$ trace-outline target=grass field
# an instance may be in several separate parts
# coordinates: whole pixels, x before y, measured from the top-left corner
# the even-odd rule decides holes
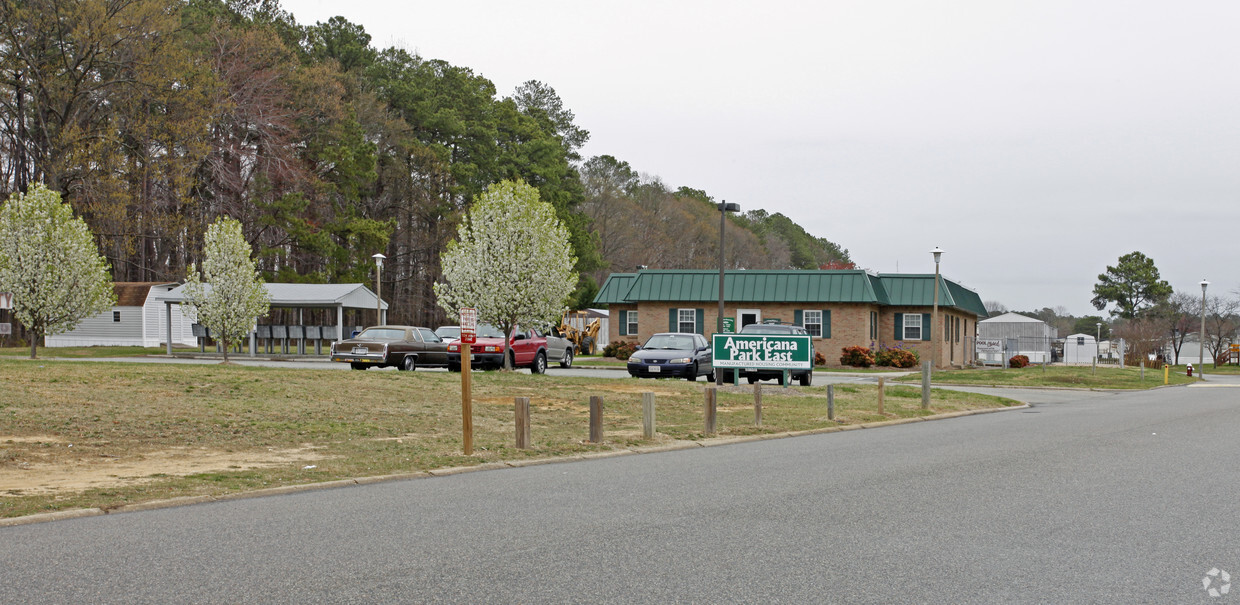
[[[1049,366],[1045,370],[1040,366],[1029,366],[1021,369],[985,369],[971,368],[956,370],[936,371],[933,376],[933,382],[945,384],[1091,388],[1104,389],[1147,389],[1163,385],[1163,371],[1147,369],[1143,381],[1140,368],[1098,367],[1095,372],[1091,367],[1059,366]],[[1168,375],[1170,384],[1189,384],[1197,379],[1186,377],[1182,367],[1177,371],[1173,368]],[[921,377],[917,374],[897,379],[901,382],[919,382]]]
[[[133,364],[0,358],[0,495],[0,517],[85,507],[112,508],[132,503],[181,496],[216,495],[269,487],[496,462],[573,455],[703,438],[704,383],[672,380],[595,379],[494,372],[473,374],[474,456],[462,455],[460,375],[437,372],[355,372],[214,365]],[[763,387],[763,427],[754,426],[751,385],[720,390],[717,426],[718,436],[777,433],[1009,405],[1011,400],[935,389],[930,411],[920,410],[920,392],[916,387],[888,386],[884,415],[876,413],[876,386],[836,386],[837,421],[827,420],[825,387],[793,388]],[[533,448],[514,449],[513,397],[531,397]],[[588,443],[588,399],[592,394],[604,397],[604,443]],[[657,437],[648,441],[642,435],[641,392],[657,393]]]

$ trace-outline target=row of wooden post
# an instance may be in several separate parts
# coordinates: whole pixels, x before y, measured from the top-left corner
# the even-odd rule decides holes
[[[531,446],[530,409],[530,397],[516,397],[515,402],[516,448],[525,450]],[[600,443],[603,439],[603,400],[601,396],[591,396],[589,404],[589,442]],[[705,390],[704,417],[704,433],[708,435],[716,434],[717,404],[717,388],[708,386]],[[642,395],[643,417],[643,437],[651,440],[655,435],[655,393],[645,391]],[[930,394],[930,369],[928,361],[923,367],[922,384],[922,409],[928,409]],[[754,384],[754,403],[755,425],[762,426],[762,384]],[[834,385],[828,384],[827,388],[828,420],[835,421]],[[884,414],[884,402],[885,378],[879,377],[878,382],[877,408],[879,415]]]

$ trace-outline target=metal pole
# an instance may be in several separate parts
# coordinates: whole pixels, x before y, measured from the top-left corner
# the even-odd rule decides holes
[[[1204,366],[1204,351],[1206,339],[1205,322],[1206,291],[1209,282],[1203,279],[1200,283],[1202,290],[1201,319],[1198,374],[1200,379]]]
[[[935,335],[938,328],[938,309],[939,293],[940,259],[943,251],[937,247],[931,251],[934,257],[935,265],[934,293],[933,303],[932,322],[929,331],[931,346],[931,362],[932,368],[937,368],[938,364],[938,353],[939,347]]]
[[[724,302],[725,260],[724,244],[725,245],[724,235],[726,223],[726,199],[719,206],[721,220],[720,227],[719,264],[718,305],[717,324],[715,333],[723,333]],[[723,382],[723,372],[716,370],[716,386],[722,386]]]

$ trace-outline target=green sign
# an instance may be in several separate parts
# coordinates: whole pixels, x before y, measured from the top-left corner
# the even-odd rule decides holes
[[[736,332],[735,327],[735,318],[724,318],[722,322],[723,327],[722,329],[722,333],[727,334],[733,334]]]
[[[770,369],[786,369],[790,370],[813,369],[811,336],[806,335],[791,336],[751,334],[715,334],[713,338],[713,363],[715,368]]]

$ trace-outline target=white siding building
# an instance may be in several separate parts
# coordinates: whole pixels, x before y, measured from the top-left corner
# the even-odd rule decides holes
[[[1007,313],[978,322],[978,339],[1002,339],[1006,343],[1014,343],[1015,347],[1008,345],[1007,357],[1018,355],[1025,355],[1031,363],[1051,362],[1051,346],[1057,335],[1057,330],[1040,320],[1015,313]],[[979,352],[979,357],[982,361],[1002,364],[1004,359],[994,358],[1002,353],[988,353],[989,359]]]
[[[66,332],[46,336],[44,346],[49,348],[83,346],[127,346],[158,347],[166,344],[168,329],[166,312],[163,297],[181,284],[160,282],[118,282],[113,284],[118,302],[109,310],[84,319],[74,328]],[[194,346],[198,343],[191,330],[192,321],[183,316],[178,305],[171,314],[174,345]]]
[[[1073,334],[1066,338],[1064,344],[1064,363],[1091,364],[1098,354],[1098,344],[1094,335],[1084,334]]]

